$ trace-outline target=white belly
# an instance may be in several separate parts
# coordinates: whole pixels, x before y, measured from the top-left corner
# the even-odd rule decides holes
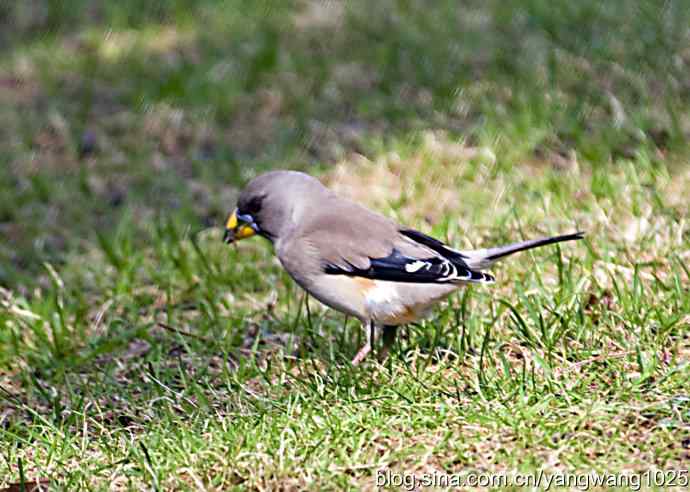
[[[436,304],[458,288],[458,285],[444,284],[419,284],[384,281],[374,281],[374,287],[367,291],[365,298],[365,305],[371,319],[382,325],[400,325],[410,323],[425,317]]]
[[[420,284],[385,281],[339,275],[330,275],[324,274],[305,282],[294,277],[302,287],[318,300],[334,309],[356,317],[365,323],[371,320],[380,325],[401,325],[416,321],[424,317],[433,306],[457,289],[460,285],[448,284]]]

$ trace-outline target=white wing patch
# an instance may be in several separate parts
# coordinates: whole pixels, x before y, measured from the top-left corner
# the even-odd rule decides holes
[[[483,274],[480,272],[473,272],[468,269],[460,268],[449,260],[445,259],[439,264],[433,264],[432,262],[421,260],[416,260],[409,263],[405,264],[404,268],[407,273],[415,273],[421,270],[430,270],[435,267],[440,268],[439,275],[437,282],[441,283],[457,281],[464,281],[486,283],[493,283],[493,278],[489,275]]]
[[[427,262],[419,260],[417,260],[412,263],[406,264],[405,266],[405,270],[409,273],[413,273],[418,271],[423,268],[429,268],[430,264]]]
[[[437,280],[440,282],[446,282],[463,281],[483,283],[494,283],[494,278],[490,275],[482,272],[472,271],[465,268],[459,269],[458,266],[447,260],[442,263],[442,276]]]

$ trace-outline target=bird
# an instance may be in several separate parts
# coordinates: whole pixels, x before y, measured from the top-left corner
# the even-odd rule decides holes
[[[585,233],[579,232],[518,242],[498,247],[470,250],[459,250],[413,228],[404,226],[385,216],[338,195],[309,174],[288,170],[274,170],[254,177],[239,193],[236,206],[226,221],[223,241],[228,244],[257,235],[269,239],[282,266],[293,280],[309,294],[327,306],[359,320],[367,332],[366,341],[351,361],[356,366],[366,359],[380,339],[381,347],[376,351],[379,361],[385,359],[394,343],[398,327],[424,318],[435,305],[463,286],[470,284],[490,284],[495,282],[494,276],[484,271],[498,261],[517,252],[561,242],[582,239]]]

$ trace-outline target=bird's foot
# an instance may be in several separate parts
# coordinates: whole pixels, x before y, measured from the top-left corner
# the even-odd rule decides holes
[[[351,365],[356,366],[364,360],[368,355],[371,351],[371,345],[372,344],[368,343],[362,347],[355,356],[352,360]]]
[[[384,346],[378,350],[376,355],[377,357],[378,362],[381,363],[385,362],[390,352],[390,346]]]
[[[389,325],[383,327],[383,341],[381,349],[377,352],[377,358],[379,362],[384,362],[387,358],[392,347],[394,343],[397,331],[398,326],[387,326]]]

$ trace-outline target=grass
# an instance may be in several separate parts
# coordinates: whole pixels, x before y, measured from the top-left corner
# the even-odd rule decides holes
[[[378,3],[201,1],[99,3],[71,0],[0,4],[0,369],[0,489],[25,480],[44,480],[54,489],[373,489],[378,469],[406,473],[611,472],[686,469],[690,453],[690,269],[688,134],[687,31],[690,9],[681,1],[479,2],[455,2],[387,1]],[[357,324],[305,297],[278,265],[267,243],[256,240],[226,248],[219,227],[245,180],[271,167],[309,170],[339,192],[460,247],[482,246],[577,229],[587,231],[586,241],[524,253],[495,268],[496,286],[463,290],[419,324],[407,327],[386,364],[348,365],[364,336]]]

